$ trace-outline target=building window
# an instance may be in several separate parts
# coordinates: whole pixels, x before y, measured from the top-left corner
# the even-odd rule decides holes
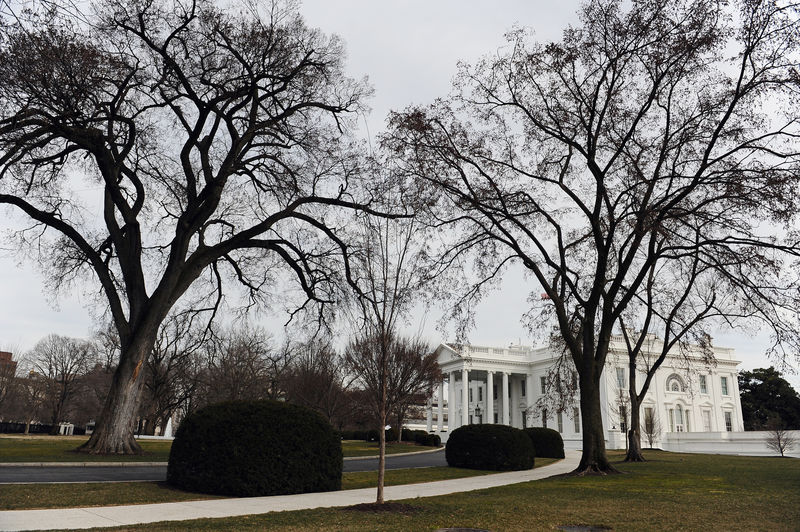
[[[469,401],[470,403],[473,402],[473,392],[472,388],[469,388]]]
[[[731,432],[732,432],[732,414],[729,410],[724,412],[724,417],[726,429],[726,431]]]
[[[687,432],[691,432],[690,422],[691,412],[690,410],[684,410],[684,417],[685,431]]]
[[[722,395],[726,395],[725,396],[729,395],[728,386],[728,381],[727,377],[722,376],[724,377],[721,377],[721,385]]]
[[[513,382],[509,379],[507,393],[508,391],[508,397],[511,399]]]
[[[469,415],[469,424],[473,424],[473,416],[471,415]]]
[[[547,428],[547,409],[542,409],[542,426],[543,428]]]
[[[707,389],[707,385],[706,376],[704,375],[700,375],[700,391],[703,395],[708,393]]]
[[[625,387],[625,372],[624,368],[616,368],[617,387],[620,389],[624,389]]]
[[[478,387],[478,401],[483,401],[483,398],[482,387]]]
[[[541,378],[540,376],[540,388],[541,394],[545,394],[546,390],[546,377],[542,376]]]
[[[653,408],[647,406],[644,413],[645,433],[651,435],[655,434],[655,418]]]
[[[526,396],[527,380],[523,380],[522,382],[521,380],[521,396],[524,397]]]
[[[703,424],[705,433],[706,432],[711,432],[711,412],[708,410],[703,410],[702,412]]]
[[[670,432],[675,432],[675,422],[674,409],[669,409],[670,428]]]
[[[683,392],[685,388],[682,380],[677,374],[673,374],[668,377],[667,382],[667,390],[671,392]]]
[[[574,429],[575,433],[580,433],[581,426],[580,419],[580,413],[579,408],[575,407],[574,409],[573,407],[573,413]]]
[[[497,398],[497,384],[493,385],[493,399],[496,400]]]
[[[557,423],[558,431],[559,433],[563,433],[563,417],[561,412],[557,412]]]
[[[498,422],[498,413],[495,412],[494,415],[494,423],[497,424]]]

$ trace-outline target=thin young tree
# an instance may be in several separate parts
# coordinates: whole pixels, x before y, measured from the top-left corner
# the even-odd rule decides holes
[[[390,413],[395,412],[413,398],[419,398],[425,401],[432,396],[434,387],[441,379],[441,373],[435,353],[428,344],[418,338],[404,337],[390,331],[387,336],[371,335],[362,332],[348,344],[345,350],[345,366],[366,393],[373,418],[377,419],[379,438],[379,454],[378,485],[376,503],[380,504],[384,503],[383,494],[385,467],[386,428]],[[403,428],[399,426],[395,429],[400,432]]]
[[[430,355],[421,343],[401,337],[399,331],[413,305],[420,301],[420,291],[430,280],[434,272],[426,254],[427,228],[413,219],[394,220],[363,217],[358,225],[358,244],[351,252],[353,274],[347,277],[354,295],[350,318],[357,332],[345,353],[345,363],[350,373],[360,381],[372,397],[372,406],[379,430],[379,457],[377,503],[382,505],[385,468],[385,427],[389,416],[404,386],[410,386],[418,391],[419,374],[401,369],[410,360],[424,359]],[[391,191],[383,193],[383,202],[393,202]],[[395,203],[402,203],[399,197]]]
[[[799,251],[793,231],[797,217],[798,122],[796,116],[798,7],[787,1],[654,0],[624,4],[619,0],[589,0],[580,8],[580,25],[567,27],[560,42],[536,43],[524,29],[509,32],[507,47],[472,66],[463,66],[450,99],[393,115],[384,144],[393,150],[408,176],[419,180],[442,236],[441,262],[460,266],[473,282],[453,300],[454,317],[468,317],[486,288],[512,264],[525,268],[547,300],[534,299],[528,318],[533,331],[547,332],[555,321],[579,378],[583,452],[575,474],[615,472],[606,456],[599,390],[611,338],[619,319],[640,294],[655,263],[679,270],[683,258],[709,268],[727,291],[724,297],[737,299],[746,310],[766,313],[779,331],[772,349],[778,357],[797,353],[796,274],[788,267]]]
[[[767,447],[779,453],[781,457],[785,457],[785,453],[793,448],[798,442],[798,438],[790,431],[786,427],[785,423],[778,416],[773,416],[767,423],[766,427],[767,435],[765,443]]]
[[[95,283],[120,339],[120,353],[111,388],[96,430],[81,450],[92,453],[140,453],[131,428],[142,388],[145,363],[168,312],[197,280],[207,281],[208,303],[195,308],[215,313],[228,278],[242,284],[249,295],[248,304],[275,303],[277,281],[294,276],[300,299],[288,297],[287,310],[312,309],[323,317],[339,286],[343,250],[338,221],[344,211],[371,212],[371,180],[360,178],[360,147],[352,139],[350,124],[370,90],[365,81],[345,77],[342,41],[305,25],[293,2],[278,0],[219,7],[208,0],[114,1],[97,3],[89,13],[52,8],[57,2],[29,3],[21,13],[4,1],[0,25],[0,203],[32,222],[16,235],[22,249],[35,250],[55,288],[65,288],[78,278]]]

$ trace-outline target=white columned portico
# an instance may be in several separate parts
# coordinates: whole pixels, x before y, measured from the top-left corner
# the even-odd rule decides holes
[[[494,423],[494,410],[493,391],[494,387],[493,380],[493,371],[487,371],[487,377],[486,400],[486,415],[487,423],[491,424]]]
[[[456,400],[455,380],[456,372],[452,370],[449,374],[448,391],[448,432],[451,433],[457,426],[455,411],[456,405],[455,407]]]
[[[469,394],[468,371],[465,367],[462,370],[462,400],[461,402],[462,406],[461,425],[465,425],[469,424]]]
[[[502,424],[506,425],[510,425],[509,410],[509,372],[502,372]]]
[[[444,391],[444,382],[440,381],[438,388],[438,401],[437,424],[437,432],[443,432],[443,413]]]

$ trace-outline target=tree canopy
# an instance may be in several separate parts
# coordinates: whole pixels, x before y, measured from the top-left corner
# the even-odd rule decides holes
[[[743,371],[739,373],[738,379],[741,401],[743,420],[745,430],[765,430],[772,418],[777,417],[780,421],[782,428],[793,429],[800,429],[800,395],[794,390],[789,382],[782,378],[782,374],[772,366],[768,368],[757,368],[751,371]]]

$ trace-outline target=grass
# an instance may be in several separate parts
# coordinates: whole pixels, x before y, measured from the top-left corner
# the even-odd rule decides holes
[[[343,453],[345,457],[377,456],[379,451],[377,442],[369,442],[354,440],[346,440],[342,442]],[[386,453],[389,455],[423,451],[436,449],[436,447],[421,446],[408,442],[387,442],[386,447]]]
[[[172,441],[146,440],[138,440],[144,451],[143,455],[123,455],[99,456],[76,452],[75,449],[88,440],[86,436],[42,436],[38,435],[20,436],[0,436],[0,461],[9,463],[18,462],[167,462]],[[370,456],[379,454],[377,443],[358,441],[343,441],[342,445],[344,457]],[[435,449],[434,447],[418,446],[414,444],[393,442],[387,445],[387,454],[396,454]]]
[[[78,490],[75,484],[16,484],[0,485],[0,510],[8,510],[139,504],[222,498],[205,494],[188,492],[175,489],[163,482],[120,482],[118,483],[83,483]],[[469,477],[490,474],[494,472],[444,467],[386,470],[385,485],[389,486]],[[342,489],[368,488],[377,486],[377,471],[344,473],[342,479]],[[536,466],[540,467],[556,460],[543,458],[537,460]]]
[[[576,477],[567,476],[459,494],[402,501],[419,509],[415,512],[397,513],[376,513],[329,509],[283,512],[222,519],[206,519],[135,526],[135,530],[162,531],[191,530],[226,530],[247,531],[266,530],[291,531],[312,530],[385,531],[430,530],[446,527],[470,527],[494,530],[552,530],[561,525],[591,525],[608,527],[615,530],[796,530],[800,521],[800,460],[792,459],[679,454],[651,451],[644,454],[651,461],[634,464],[616,463],[623,475]],[[620,453],[610,453],[614,460],[621,460]],[[122,527],[115,530],[134,530]]]
[[[5,462],[167,462],[172,441],[146,440],[138,440],[145,453],[141,455],[118,455],[102,456],[79,453],[75,449],[87,441],[89,437],[83,436],[48,436],[31,435],[27,436],[6,436],[0,437],[0,461]]]

